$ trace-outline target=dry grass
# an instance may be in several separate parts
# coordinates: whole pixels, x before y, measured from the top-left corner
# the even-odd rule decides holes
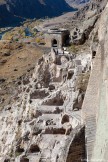
[[[18,49],[11,51],[11,56],[9,56],[9,58],[4,57],[4,59],[7,59],[7,62],[3,65],[0,66],[0,78],[16,79],[17,78],[21,76],[25,73],[27,72],[27,70],[34,66],[36,63],[37,59],[42,56],[42,51],[38,48],[34,48],[29,46],[25,46],[25,47],[22,48],[24,49]]]
[[[16,84],[19,80],[19,78],[26,75],[29,77],[33,71],[32,69],[34,68],[38,59],[42,56],[43,52],[40,48],[31,46],[32,45],[22,45],[22,47],[20,43],[20,46],[16,43],[13,42],[12,45],[7,44],[9,43],[0,46],[0,63],[2,60],[6,60],[6,63],[0,64],[0,79],[4,78],[5,80],[6,78],[5,82],[1,83],[0,86],[0,101],[2,101],[0,104],[0,109],[3,109],[4,106],[8,104],[14,102],[13,97],[16,91],[18,91],[18,85]],[[5,56],[4,54],[6,53],[10,53],[10,56]]]
[[[71,44],[68,48],[68,49],[70,52],[71,53],[77,54],[81,54],[81,52],[87,51],[85,52],[89,51],[89,42],[84,43],[86,44],[81,45],[77,45]]]

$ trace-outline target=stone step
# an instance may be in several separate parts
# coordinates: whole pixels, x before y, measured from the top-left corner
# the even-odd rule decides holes
[[[58,121],[61,121],[61,114],[41,114],[43,115],[39,117],[39,119],[47,121],[47,120],[51,120],[51,119],[56,122],[58,123]]]
[[[51,161],[44,157],[41,157],[39,162],[51,162]]]
[[[63,106],[48,106],[44,105],[46,106],[42,105],[36,109],[40,111],[44,114],[59,114],[63,112]]]

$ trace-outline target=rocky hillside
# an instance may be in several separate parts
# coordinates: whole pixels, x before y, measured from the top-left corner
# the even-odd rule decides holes
[[[85,4],[91,0],[67,0],[67,2],[68,2],[70,6],[77,6],[77,7]]]
[[[72,11],[76,10],[75,9],[69,6],[65,1],[66,0],[54,0],[56,1],[50,0],[0,0],[0,26],[14,24],[18,22],[19,21],[30,18],[42,18],[46,16],[50,17],[57,16],[65,12]]]
[[[75,19],[80,19],[80,20],[88,18],[86,19],[88,19],[96,15],[100,15],[100,14],[103,10],[107,2],[107,0],[91,0],[90,2],[85,5],[85,6],[78,10],[79,11],[75,13],[74,18]]]

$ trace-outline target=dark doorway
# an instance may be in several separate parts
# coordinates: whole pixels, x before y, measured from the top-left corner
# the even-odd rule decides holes
[[[66,35],[64,39],[64,46],[68,46],[69,45],[69,41],[70,41],[69,35]]]
[[[69,79],[69,81],[72,77],[74,73],[73,71],[69,72],[68,73],[67,79]]]
[[[53,40],[52,41],[52,47],[57,47],[57,40],[55,39]]]
[[[96,56],[96,51],[92,51],[92,58],[93,60]]]

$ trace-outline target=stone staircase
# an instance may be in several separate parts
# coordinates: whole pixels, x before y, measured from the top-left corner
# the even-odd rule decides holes
[[[94,116],[90,116],[92,117],[88,117],[86,120],[86,126],[85,131],[86,129],[85,133],[85,137],[87,141],[86,140],[87,144],[86,142],[87,154],[87,159],[91,159],[94,146],[94,140],[96,133],[96,117]]]

